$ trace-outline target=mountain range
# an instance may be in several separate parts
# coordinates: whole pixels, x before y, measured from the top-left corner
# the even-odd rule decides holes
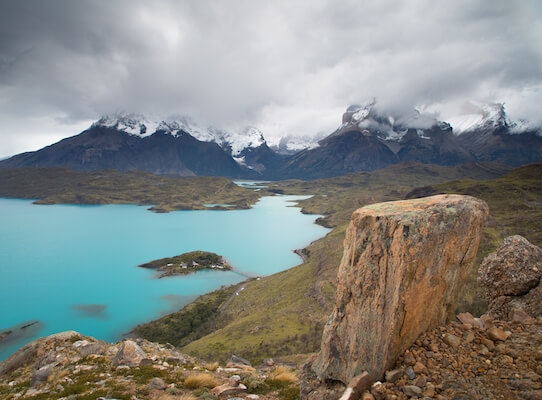
[[[139,170],[166,175],[195,176],[224,176],[232,178],[263,179],[284,179],[288,178],[311,179],[336,176],[358,171],[370,171],[406,161],[415,161],[428,164],[453,165],[475,161],[490,161],[516,166],[542,160],[542,128],[529,128],[525,121],[513,122],[508,119],[502,104],[471,105],[470,112],[447,122],[439,121],[434,115],[415,111],[394,115],[379,109],[374,100],[363,105],[350,105],[342,117],[342,124],[331,134],[317,142],[306,138],[292,136],[281,138],[272,149],[258,128],[248,127],[237,130],[227,130],[214,127],[202,127],[187,117],[163,119],[128,113],[118,113],[104,116],[78,135],[67,138],[37,151],[19,154],[0,162],[0,168],[59,166],[80,170],[118,169],[122,171]]]

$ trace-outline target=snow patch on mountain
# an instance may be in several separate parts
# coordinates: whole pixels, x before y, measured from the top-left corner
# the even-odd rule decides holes
[[[278,153],[288,155],[293,154],[306,149],[311,149],[319,147],[318,141],[324,138],[326,134],[317,134],[313,136],[297,136],[289,135],[278,137],[272,137],[267,139],[268,146]]]
[[[337,135],[350,129],[357,129],[363,132],[366,130],[383,140],[387,141],[398,142],[406,135],[409,129],[417,129],[418,131],[438,126],[442,129],[447,129],[448,125],[444,124],[437,120],[434,114],[423,113],[418,110],[412,110],[411,112],[395,115],[379,109],[374,99],[363,104],[350,105],[343,115],[342,124],[333,135]],[[427,136],[419,136],[425,139]]]
[[[235,158],[239,156],[244,149],[249,148],[256,148],[266,143],[266,142],[261,131],[254,127],[248,126],[240,129],[227,131],[212,127],[207,130],[213,138],[212,141],[214,141],[224,148],[229,148],[233,157]]]
[[[146,137],[151,135],[156,132],[156,130],[160,122],[155,119],[149,118],[140,114],[130,113],[118,113],[104,116],[96,122],[92,124],[92,127],[100,127],[113,128],[119,131],[124,132],[137,137]]]
[[[463,133],[481,129],[495,129],[501,127],[506,127],[517,126],[517,124],[508,121],[504,108],[504,104],[500,103],[488,103],[490,104],[476,103],[471,101],[466,103],[461,108],[461,114],[448,118],[447,117],[447,122],[452,126],[454,134],[459,135]]]
[[[210,142],[215,142],[224,149],[231,152],[231,154],[239,163],[244,165],[244,158],[238,156],[245,148],[257,148],[266,142],[261,131],[254,127],[244,127],[240,129],[227,131],[213,127],[203,127],[199,124],[190,118],[185,116],[177,116],[166,118],[161,118],[132,113],[119,112],[114,114],[107,115],[101,118],[91,126],[96,127],[102,127],[113,128],[119,131],[138,137],[142,138],[150,136],[157,132],[167,133],[176,137],[185,132],[201,141]]]

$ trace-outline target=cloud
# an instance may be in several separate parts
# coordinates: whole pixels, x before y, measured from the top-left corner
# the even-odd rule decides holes
[[[80,1],[62,0],[17,2],[0,0],[0,119],[7,122],[0,132],[4,143],[26,143],[40,135],[40,119],[55,120],[60,132],[116,110],[165,114],[188,114],[205,122],[225,126],[243,123],[256,125],[267,135],[311,135],[332,130],[339,124],[342,112],[347,105],[376,97],[380,106],[398,112],[422,105],[438,104],[443,114],[452,113],[454,103],[467,100],[506,102],[508,112],[526,118],[541,120],[536,104],[541,104],[542,52],[539,39],[542,35],[542,4],[536,0],[516,2],[501,0],[458,1],[443,3],[429,0],[361,2],[353,0],[276,1],[272,2],[231,0],[227,2],[205,1]],[[2,150],[0,156],[27,149],[14,145]],[[17,140],[8,126],[20,126]],[[42,137],[52,138],[49,129],[45,129]]]

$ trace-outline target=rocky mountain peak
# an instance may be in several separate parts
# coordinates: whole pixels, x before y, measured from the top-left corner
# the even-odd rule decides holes
[[[363,134],[367,136],[375,136],[382,140],[393,142],[399,142],[412,128],[421,138],[427,138],[423,131],[424,130],[436,127],[441,130],[446,130],[450,129],[449,124],[437,120],[434,114],[424,113],[414,109],[406,111],[390,111],[379,107],[375,99],[365,103],[350,105],[347,109],[342,118],[342,124],[333,135],[337,135],[344,132],[354,130],[358,130]]]
[[[153,134],[160,122],[155,119],[145,116],[141,114],[124,112],[119,112],[117,113],[109,114],[102,116],[99,120],[92,124],[92,127],[101,127],[112,128],[136,136],[144,137]]]
[[[90,127],[101,127],[112,128],[125,133],[138,137],[146,137],[158,132],[167,133],[177,137],[182,132],[187,133],[202,141],[212,141],[212,137],[198,126],[190,117],[182,116],[176,116],[164,118],[153,115],[147,115],[135,113],[123,112],[118,112],[103,116]]]
[[[518,125],[509,121],[505,111],[505,105],[502,103],[478,103],[470,101],[465,103],[461,108],[459,115],[449,118],[448,121],[453,128],[454,134],[459,135],[463,133],[470,132],[477,130],[491,130],[510,127]]]
[[[236,129],[230,129],[228,130],[211,126],[206,126],[195,121],[191,117],[177,115],[165,118],[151,115],[149,116],[141,114],[124,112],[119,112],[102,116],[92,127],[101,127],[112,128],[130,135],[142,138],[150,136],[157,132],[169,134],[176,137],[184,133],[188,134],[203,142],[214,142],[231,154],[234,157],[240,157],[242,152],[246,149],[251,148],[256,148],[266,143],[263,133],[258,129],[252,126],[246,126]]]
[[[372,100],[362,104],[356,104],[348,106],[346,112],[343,114],[342,121],[343,124],[348,123],[355,123],[368,119],[376,104],[376,99],[372,99]]]

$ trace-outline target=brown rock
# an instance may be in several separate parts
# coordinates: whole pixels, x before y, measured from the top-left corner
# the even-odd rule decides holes
[[[459,346],[461,341],[460,338],[452,334],[447,334],[443,339],[445,343],[454,348],[460,347]]]
[[[241,382],[241,377],[238,375],[232,375],[229,379],[228,381],[231,386],[237,387]]]
[[[427,378],[424,376],[418,376],[414,381],[413,383],[414,385],[419,387],[423,389],[426,386],[427,382]]]
[[[264,359],[263,361],[264,365],[271,367],[275,365],[275,363],[273,359],[271,358],[267,358],[269,359]]]
[[[516,308],[522,309],[529,315],[533,317],[542,316],[542,286],[541,282],[542,276],[542,249],[530,243],[523,237],[517,235],[506,238],[499,248],[484,259],[479,268],[479,280],[484,288],[488,302],[488,314],[501,319],[510,319],[512,310]]]
[[[403,387],[403,391],[407,397],[416,397],[418,398],[422,396],[422,390],[420,387],[413,385],[407,385]]]
[[[363,373],[353,378],[350,382],[348,386],[352,388],[355,398],[359,398],[363,392],[371,387],[372,381],[368,373],[364,371]]]
[[[512,321],[521,323],[531,319],[531,318],[524,310],[516,308],[514,308],[511,312],[510,316]]]
[[[493,327],[489,329],[486,331],[488,338],[494,341],[497,340],[501,341],[505,341],[508,337],[509,335],[510,334],[497,327]]]
[[[480,319],[473,317],[472,314],[468,313],[461,313],[457,315],[457,317],[463,324],[467,324],[471,326],[471,327],[482,328],[483,324]]]
[[[237,385],[239,386],[231,386],[230,384],[226,383],[221,385],[214,387],[211,391],[212,394],[218,397],[224,396],[224,397],[232,395],[240,394],[246,392],[247,387],[242,384]]]
[[[228,361],[229,362],[237,364],[239,364],[247,366],[251,366],[251,363],[247,360],[243,358],[239,357],[235,355],[232,355]]]
[[[412,353],[410,351],[406,351],[404,355],[404,362],[406,365],[413,366],[416,362],[416,360]]]
[[[157,377],[153,377],[149,385],[151,389],[160,390],[164,390],[168,387],[167,386],[164,381],[161,378]]]
[[[140,361],[139,365],[142,366],[151,366],[155,363],[154,362],[151,358],[144,358]]]
[[[489,354],[490,354],[490,352],[488,348],[484,345],[483,344],[480,348],[479,352],[480,354],[485,356]]]
[[[394,383],[400,379],[404,374],[404,371],[401,369],[395,369],[387,372],[386,371],[385,377],[387,382]]]
[[[354,214],[346,235],[344,256],[339,269],[336,305],[323,334],[321,351],[313,367],[319,378],[347,382],[366,369],[373,380],[379,379],[395,360],[402,353],[426,330],[442,324],[452,317],[458,292],[470,273],[478,247],[482,226],[488,214],[488,206],[482,201],[468,196],[450,195],[439,195],[427,198],[375,204],[357,210]]]
[[[369,392],[364,392],[361,398],[361,400],[375,400],[374,396]]]
[[[413,369],[416,374],[427,373],[427,369],[426,369],[425,365],[420,362],[416,362],[414,366],[413,365]]]
[[[37,386],[47,381],[53,370],[51,367],[44,367],[40,369],[33,371],[32,376],[31,382],[31,386]]]
[[[79,353],[79,355],[83,358],[93,354],[98,355],[102,355],[105,353],[106,349],[106,345],[103,343],[98,342],[96,343],[92,343],[82,346],[78,349]]]
[[[494,318],[486,314],[485,314],[481,316],[480,319],[482,322],[483,328],[487,329],[493,326],[494,326]]]
[[[474,340],[475,336],[473,332],[471,331],[467,331],[463,336],[463,341],[464,339],[465,343],[470,343]]]
[[[487,338],[483,337],[481,338],[480,339],[481,343],[484,345],[491,351],[495,350],[495,345],[493,341]]]
[[[113,360],[112,363],[113,366],[126,365],[131,367],[138,366],[140,363],[146,356],[145,352],[132,340],[125,340],[122,344],[119,350]]]
[[[240,364],[232,362],[228,362],[226,365],[226,368],[241,369],[247,370],[248,369],[253,369],[251,366],[243,364]]]
[[[40,346],[41,342],[40,340],[36,340],[24,346],[7,359],[0,363],[0,376],[9,374],[19,368],[29,363],[37,356]]]
[[[430,382],[426,384],[426,389],[423,393],[423,396],[431,398],[435,396],[436,392],[435,391],[435,386],[431,383]]]

